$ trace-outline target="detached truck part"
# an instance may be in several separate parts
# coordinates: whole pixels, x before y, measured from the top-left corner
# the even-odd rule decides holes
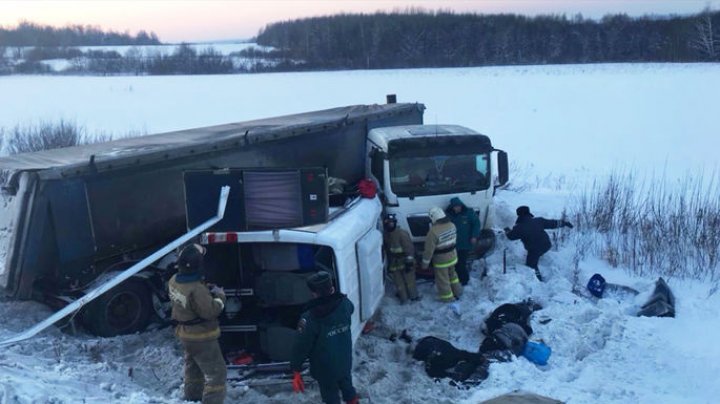
[[[82,308],[82,306],[90,302],[134,275],[169,253],[174,249],[179,247],[186,243],[221,220],[222,220],[226,206],[230,188],[226,186],[221,189],[218,204],[217,212],[215,216],[211,217],[195,228],[190,230],[185,234],[116,276],[92,290],[80,298],[69,304],[33,327],[8,339],[0,340],[0,347],[26,340],[36,335],[40,332],[61,320],[68,315]]]
[[[189,171],[185,176],[186,198],[188,209],[188,229],[206,217],[207,195],[213,195],[225,184],[243,183],[244,191],[233,188],[224,219],[202,234],[201,242],[207,249],[204,261],[205,280],[224,288],[227,298],[224,311],[219,318],[221,331],[221,347],[232,363],[233,352],[252,356],[254,363],[289,362],[300,316],[312,296],[306,282],[309,277],[321,270],[330,274],[337,289],[355,305],[351,329],[353,342],[357,339],[364,325],[376,311],[384,294],[381,219],[382,206],[378,198],[349,198],[342,207],[327,207],[328,199],[321,188],[327,188],[327,178],[322,169],[278,170],[258,172],[254,169],[237,170]],[[256,203],[254,179],[258,174],[269,177],[265,184],[261,203]],[[324,220],[318,222],[308,216],[310,225],[287,226],[314,212],[325,215]],[[297,198],[287,189],[300,189],[301,198]],[[297,204],[286,203],[294,199],[300,200]],[[265,229],[254,229],[262,222]]]

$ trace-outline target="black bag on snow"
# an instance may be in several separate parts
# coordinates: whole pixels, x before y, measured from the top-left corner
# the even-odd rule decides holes
[[[447,377],[459,382],[465,382],[471,379],[478,382],[487,378],[487,372],[488,362],[481,354],[469,352],[455,348],[452,344],[447,341],[431,336],[420,339],[413,352],[413,359],[425,362],[425,369],[428,376],[435,378],[442,378]]]
[[[530,315],[534,312],[542,308],[539,304],[535,303],[531,300],[527,300],[519,303],[510,303],[504,304],[496,308],[488,317],[484,322],[485,326],[483,333],[489,336],[495,331],[501,328],[504,324],[513,323],[520,325],[528,336],[532,334],[533,330],[529,324]]]
[[[480,345],[479,352],[486,355],[491,359],[499,361],[507,361],[511,359],[511,354],[517,356],[521,355],[528,340],[528,336],[523,328],[519,325],[515,323],[502,324],[502,326],[484,339]]]
[[[661,276],[656,282],[656,285],[653,293],[645,304],[641,308],[637,316],[660,317],[675,317],[675,299],[673,294],[669,287]]]

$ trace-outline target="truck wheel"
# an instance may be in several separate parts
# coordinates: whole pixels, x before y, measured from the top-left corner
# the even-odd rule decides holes
[[[83,323],[90,332],[98,336],[107,337],[132,333],[144,330],[148,324],[153,311],[152,299],[149,288],[141,281],[130,279],[111,289],[89,304],[83,316]]]
[[[477,259],[485,257],[488,253],[492,251],[495,245],[496,237],[494,232],[490,229],[482,229],[478,238],[478,242],[474,249],[474,258],[478,258]]]

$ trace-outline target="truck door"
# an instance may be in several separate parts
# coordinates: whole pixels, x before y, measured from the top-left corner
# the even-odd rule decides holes
[[[360,321],[366,321],[373,315],[379,304],[384,294],[383,264],[381,251],[382,245],[382,234],[376,229],[371,229],[356,244],[360,290]]]

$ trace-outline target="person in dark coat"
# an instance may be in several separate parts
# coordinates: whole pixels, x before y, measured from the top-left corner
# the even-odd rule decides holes
[[[318,382],[323,403],[336,404],[340,403],[339,391],[347,404],[356,404],[360,401],[352,382],[352,344],[351,317],[354,311],[353,303],[343,294],[335,292],[329,273],[321,270],[308,279],[307,284],[315,298],[308,303],[307,310],[302,314],[297,327],[298,334],[294,344],[290,364],[294,373],[293,388],[295,392],[304,392],[304,384],[300,373],[304,360],[309,358],[311,376]]]
[[[450,201],[449,207],[446,210],[447,215],[456,227],[457,232],[456,247],[458,260],[455,269],[460,281],[463,286],[467,285],[469,281],[469,270],[467,267],[467,260],[469,253],[476,243],[480,233],[480,223],[477,215],[473,210],[468,208],[458,197],[453,197]]]
[[[542,281],[542,276],[538,268],[538,262],[541,256],[551,249],[551,241],[544,229],[554,229],[562,227],[574,228],[572,224],[566,221],[557,219],[547,219],[540,217],[535,217],[531,214],[528,206],[521,206],[516,209],[517,219],[515,224],[512,229],[506,227],[504,231],[509,240],[515,240],[520,239],[527,251],[526,265],[534,269],[538,280]]]

